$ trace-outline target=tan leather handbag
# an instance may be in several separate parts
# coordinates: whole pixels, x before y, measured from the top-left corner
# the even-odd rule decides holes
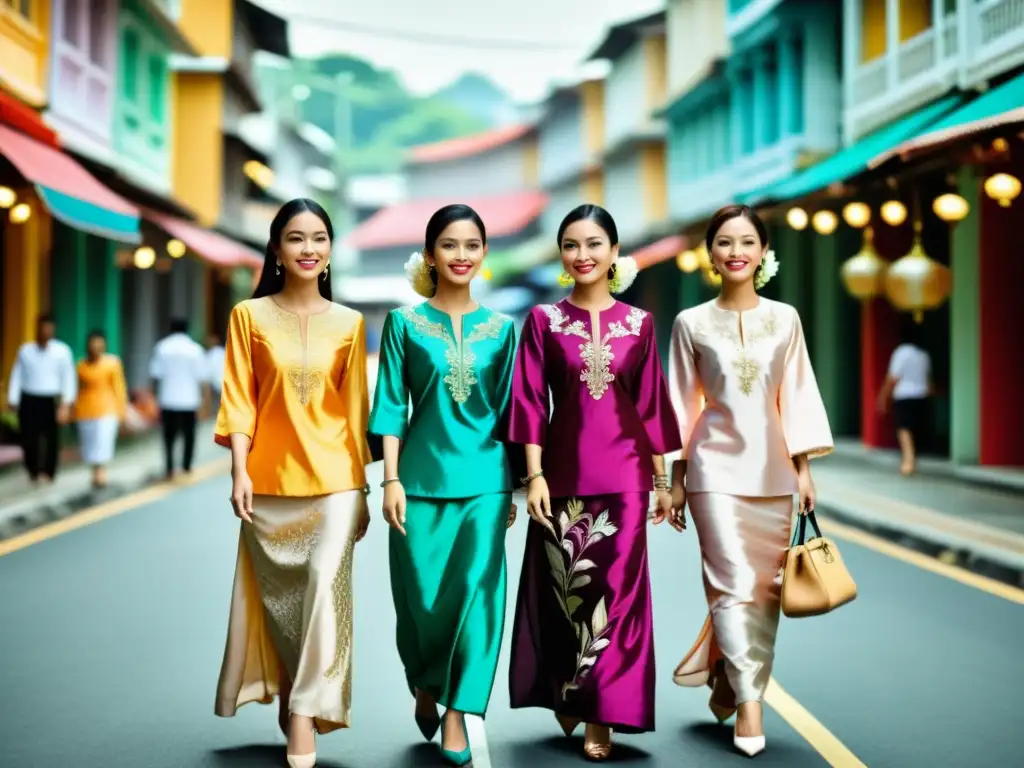
[[[791,618],[809,617],[827,613],[855,599],[858,589],[843,561],[838,548],[832,540],[822,536],[813,511],[801,516],[790,547],[786,554],[782,589],[781,606],[784,615]],[[816,536],[806,540],[806,526],[809,519]]]

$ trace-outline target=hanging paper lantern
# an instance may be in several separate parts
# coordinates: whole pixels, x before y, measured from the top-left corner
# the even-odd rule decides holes
[[[801,231],[807,227],[809,220],[808,214],[803,208],[797,207],[793,207],[787,211],[786,220],[789,226],[794,230]]]
[[[679,254],[676,258],[677,267],[684,273],[691,273],[697,270],[701,266],[700,262],[700,258],[697,252],[692,250],[686,250]]]
[[[852,296],[863,301],[869,300],[881,294],[883,289],[883,279],[887,266],[886,262],[878,255],[873,243],[873,227],[865,227],[861,251],[846,261],[841,268],[841,276],[848,293]]]
[[[948,193],[940,196],[933,201],[933,211],[939,218],[946,222],[958,222],[964,219],[969,213],[969,205],[967,201],[959,195],[952,193]]]
[[[897,200],[890,200],[883,204],[880,209],[880,214],[883,220],[891,226],[899,226],[907,219],[907,210],[905,205],[901,202]]]
[[[921,221],[914,223],[915,233],[914,242],[911,249],[906,255],[889,265],[884,277],[885,292],[890,302],[899,310],[911,312],[916,322],[922,322],[924,312],[941,306],[951,292],[951,273],[949,269],[930,258],[925,252],[921,243]]]
[[[862,202],[851,202],[844,207],[842,211],[842,215],[847,224],[853,228],[859,229],[864,227],[870,222],[871,214],[871,210],[869,206]]]
[[[984,189],[987,195],[1004,207],[1009,207],[1012,203],[1021,193],[1021,181],[1012,175],[1005,173],[998,173],[985,180]]]
[[[834,212],[827,210],[821,210],[814,214],[811,222],[814,229],[821,235],[829,235],[833,233],[838,225],[838,218]]]

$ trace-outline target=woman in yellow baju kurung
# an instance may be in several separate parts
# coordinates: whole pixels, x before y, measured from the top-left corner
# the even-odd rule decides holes
[[[365,329],[362,314],[331,302],[327,269],[332,233],[327,215],[314,202],[301,200],[287,204],[274,221],[263,278],[255,298],[242,302],[232,310],[226,346],[224,380],[215,440],[233,449],[233,505],[242,521],[227,646],[217,693],[216,714],[229,717],[246,702],[270,703],[275,695],[281,695],[281,727],[289,733],[289,764],[310,767],[315,759],[308,717],[320,734],[350,725],[353,608],[351,584],[354,545],[367,530],[365,465],[371,462],[366,437],[368,398]],[[305,730],[296,734],[297,716]]]
[[[93,468],[93,487],[102,488],[106,486],[106,466],[113,458],[119,426],[125,420],[128,398],[122,363],[117,356],[106,353],[106,340],[103,333],[96,331],[89,334],[87,342],[87,357],[80,361],[77,366],[78,394],[74,408],[74,417],[78,432],[82,461]]]

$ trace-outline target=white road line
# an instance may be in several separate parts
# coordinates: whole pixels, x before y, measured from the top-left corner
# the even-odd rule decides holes
[[[466,714],[465,719],[468,738],[472,753],[472,768],[492,768],[487,742],[484,720],[478,716]]]

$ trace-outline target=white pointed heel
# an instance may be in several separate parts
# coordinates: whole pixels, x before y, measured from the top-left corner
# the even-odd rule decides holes
[[[296,755],[288,754],[287,757],[289,768],[313,768],[316,764],[316,752],[303,755]]]
[[[766,745],[766,739],[764,735],[751,737],[742,737],[734,734],[734,738],[733,742],[736,749],[749,757],[754,757],[765,749]]]

